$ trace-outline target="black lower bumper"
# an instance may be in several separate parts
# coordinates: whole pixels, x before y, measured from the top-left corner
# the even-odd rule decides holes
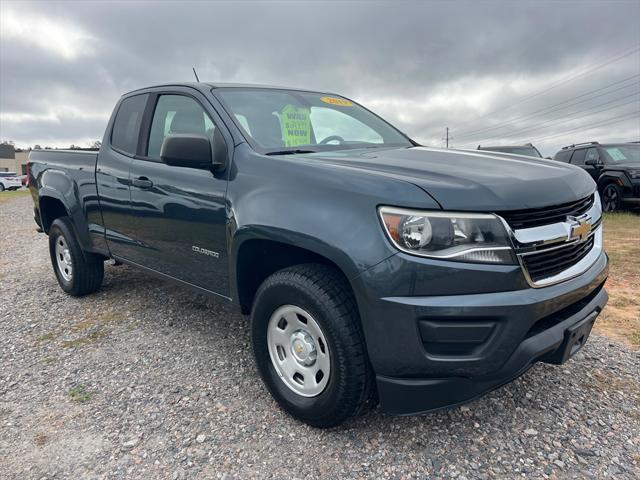
[[[597,316],[604,307],[608,299],[604,286],[608,273],[608,258],[603,252],[586,272],[569,280],[542,288],[532,288],[526,282],[519,266],[493,266],[436,261],[397,254],[368,270],[354,282],[370,361],[376,374],[379,396],[383,410],[395,414],[410,414],[424,412],[469,401],[516,378],[538,361],[560,363],[575,353],[585,341]]]
[[[557,318],[555,325],[523,340],[500,369],[489,375],[471,378],[458,377],[419,379],[393,378],[377,375],[378,394],[385,411],[392,414],[402,415],[420,413],[467,402],[507,383],[526,372],[535,362],[562,363],[578,351],[584,344],[598,315],[606,303],[608,298],[605,289],[601,287],[580,310],[564,318]]]

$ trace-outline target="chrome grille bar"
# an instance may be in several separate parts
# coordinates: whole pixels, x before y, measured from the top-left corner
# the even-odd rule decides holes
[[[597,260],[602,251],[602,213],[599,197],[596,193],[586,199],[573,203],[580,206],[589,205],[589,209],[578,216],[565,215],[562,221],[524,228],[513,229],[507,219],[501,217],[510,234],[517,257],[528,283],[535,288],[543,287],[562,282],[583,273]],[[551,214],[547,218],[559,219],[556,214],[565,207],[549,207]],[[535,219],[543,218],[544,212],[538,208],[535,212]],[[519,224],[527,224],[526,218],[519,217]]]

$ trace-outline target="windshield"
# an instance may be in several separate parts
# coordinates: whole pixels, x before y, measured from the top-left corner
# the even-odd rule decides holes
[[[620,145],[616,146],[604,147],[607,157],[608,163],[640,163],[640,145]]]
[[[482,150],[500,152],[521,155],[529,156],[534,157],[541,158],[541,156],[537,149],[534,147],[483,147]]]
[[[215,93],[219,95],[229,114],[233,116],[248,138],[264,153],[278,153],[282,151],[301,152],[311,152],[368,147],[409,146],[413,145],[405,136],[390,125],[364,108],[344,98],[326,94],[289,90],[250,88],[233,88],[216,88]]]

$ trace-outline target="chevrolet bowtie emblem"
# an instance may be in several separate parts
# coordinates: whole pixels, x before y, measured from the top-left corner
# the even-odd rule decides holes
[[[586,239],[592,229],[591,225],[587,219],[575,219],[576,224],[571,226],[570,239],[578,239],[582,241]]]

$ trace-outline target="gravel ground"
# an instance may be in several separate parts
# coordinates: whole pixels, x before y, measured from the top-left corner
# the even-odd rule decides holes
[[[389,417],[377,410],[332,431],[313,430],[281,412],[260,381],[253,362],[245,319],[228,308],[125,267],[108,266],[103,290],[85,299],[70,298],[58,288],[48,260],[46,236],[35,233],[31,215],[31,201],[28,195],[0,205],[0,346],[0,478],[368,478],[589,478],[638,478],[640,474],[640,354],[596,334],[576,358],[563,366],[538,365],[517,381],[465,406],[420,417]]]

